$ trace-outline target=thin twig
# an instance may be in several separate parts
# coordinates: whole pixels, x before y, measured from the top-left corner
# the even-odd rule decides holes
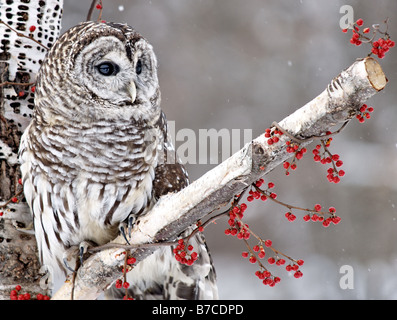
[[[278,123],[274,121],[271,126],[275,126],[275,127],[289,138],[295,142],[299,144],[313,140],[318,139],[325,139],[340,133],[347,125],[348,124],[350,120],[346,120],[343,124],[339,129],[334,132],[328,134],[322,135],[315,135],[305,138],[299,138],[291,134],[286,130],[281,127]]]
[[[333,214],[329,212],[317,211],[314,209],[303,208],[301,207],[290,205],[286,203],[280,201],[272,197],[267,193],[263,190],[258,187],[254,184],[251,185],[260,193],[264,195],[269,199],[272,201],[276,202],[276,203],[285,207],[289,209],[290,210],[294,209],[297,210],[308,212],[319,214],[321,215],[330,214],[332,215]]]
[[[33,41],[47,50],[49,50],[49,48],[35,39],[31,36],[26,36],[25,34],[21,33],[15,29],[10,26],[10,25],[5,22],[1,20],[0,19],[0,23],[5,25],[8,28],[17,34],[17,36],[29,39]]]
[[[6,208],[7,205],[12,202],[13,198],[16,197],[17,197],[23,193],[23,189],[22,189],[16,193],[13,197],[10,197],[12,198],[8,200],[2,205],[0,205],[0,209],[2,209]]]
[[[25,86],[30,86],[36,84],[33,82],[28,83],[14,82],[10,82],[6,81],[1,83],[0,82],[0,87],[12,85]]]
[[[87,16],[86,21],[90,21],[92,16],[93,11],[95,7],[97,0],[93,0],[89,9]]]

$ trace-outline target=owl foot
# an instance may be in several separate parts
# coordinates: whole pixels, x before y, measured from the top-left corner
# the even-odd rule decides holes
[[[84,256],[88,251],[88,247],[92,247],[96,244],[90,241],[83,241],[77,246],[73,246],[68,249],[63,255],[63,261],[64,265],[68,270],[72,272],[76,272],[79,267],[83,265],[84,257]],[[74,269],[70,265],[70,261],[74,261],[75,267]],[[77,261],[77,257],[78,255],[79,259]],[[79,263],[76,262],[79,261]]]
[[[126,231],[127,231],[129,239],[131,236],[132,227],[136,220],[137,216],[137,215],[131,213],[127,218],[127,219],[120,223],[119,228],[120,232],[124,238],[128,245],[130,245],[129,240],[128,242]]]

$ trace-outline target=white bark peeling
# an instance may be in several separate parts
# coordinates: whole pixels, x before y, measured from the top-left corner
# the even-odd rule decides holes
[[[266,137],[262,134],[241,150],[178,193],[164,196],[160,200],[147,215],[139,219],[134,228],[131,244],[139,244],[156,242],[160,239],[171,239],[201,218],[227,202],[247,185],[255,181],[291,156],[285,150],[285,141],[289,139],[284,134],[278,143],[268,146]],[[351,119],[366,100],[385,87],[387,80],[379,64],[373,58],[367,58],[356,62],[332,81],[324,91],[316,98],[280,122],[280,126],[295,136],[306,137],[323,134],[334,126],[339,125]],[[119,267],[120,262],[115,259],[121,249],[109,249],[91,256],[77,274],[75,292],[75,299],[92,299],[120,276]],[[69,299],[72,285],[68,282],[54,295],[53,299]],[[123,238],[119,237],[113,242],[124,243]],[[137,262],[141,261],[145,255],[137,256]],[[143,253],[146,249],[140,249],[139,254]]]

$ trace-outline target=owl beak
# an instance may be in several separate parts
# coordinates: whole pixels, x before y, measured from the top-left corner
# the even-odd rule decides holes
[[[135,81],[131,81],[129,86],[128,87],[128,91],[130,95],[131,99],[131,101],[133,104],[136,99],[136,86],[134,82]]]

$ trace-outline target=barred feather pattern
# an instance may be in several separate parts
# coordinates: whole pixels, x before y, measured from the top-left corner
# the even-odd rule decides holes
[[[144,215],[161,195],[180,190],[188,184],[188,177],[185,169],[177,160],[170,136],[167,131],[167,121],[160,107],[160,93],[157,75],[157,61],[151,45],[132,28],[124,24],[85,22],[74,27],[61,36],[48,53],[38,74],[33,119],[22,136],[19,154],[25,197],[33,215],[36,237],[41,261],[55,277],[69,273],[63,261],[67,258],[72,269],[78,257],[69,257],[70,249],[86,241],[99,245],[106,243],[117,236],[120,223],[124,222],[130,214]],[[217,299],[215,272],[203,235],[197,235],[192,240],[200,257],[193,267],[181,266],[173,257],[172,248],[162,248],[140,263],[129,274],[132,296],[138,299]],[[118,294],[111,289],[106,297],[118,298]]]

